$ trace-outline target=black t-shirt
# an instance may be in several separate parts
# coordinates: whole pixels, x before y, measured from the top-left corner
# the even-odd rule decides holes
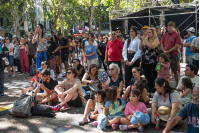
[[[43,79],[42,81],[41,79],[39,83],[44,85],[46,88],[50,90],[54,90],[55,86],[58,85],[58,81],[53,79],[50,77],[50,82],[49,83],[45,82],[43,82]]]
[[[47,54],[47,58],[50,58],[51,55],[54,55],[52,53],[58,46],[55,42],[51,41],[47,43],[48,49]]]
[[[107,43],[100,42],[98,46],[98,48],[102,54],[103,55],[105,55],[107,44]]]
[[[81,68],[83,68],[81,74],[80,73],[79,77],[83,77],[85,73],[85,71],[84,67],[80,64],[79,65],[77,68],[78,72]]]
[[[59,41],[60,46],[67,46],[67,43],[69,43],[68,39],[64,37],[63,36],[62,40]],[[69,48],[70,47],[61,49],[61,55],[68,54],[69,54]]]

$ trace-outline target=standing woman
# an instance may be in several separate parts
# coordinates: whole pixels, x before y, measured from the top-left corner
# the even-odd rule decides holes
[[[124,61],[126,62],[125,69],[125,87],[127,88],[129,86],[129,82],[132,77],[132,68],[135,67],[139,67],[140,63],[141,51],[139,48],[140,41],[138,37],[137,38],[137,34],[138,28],[135,26],[131,26],[130,33],[130,38],[126,40],[124,45],[123,52]]]
[[[69,51],[69,56],[70,68],[72,65],[72,61],[75,57],[75,46],[72,36],[68,36],[67,38],[69,42],[70,46]]]
[[[36,29],[35,32],[32,42],[33,45],[36,41],[38,45],[37,49],[37,53],[36,62],[37,69],[40,68],[40,65],[42,61],[47,61],[47,46],[48,36],[45,32],[44,34],[43,28],[43,25],[42,24],[38,24]]]
[[[2,66],[2,58],[4,55],[3,56],[3,51],[1,47],[0,48],[0,52],[1,50],[0,55],[0,97],[3,97],[4,95],[4,71],[5,67]]]
[[[87,45],[85,50],[86,54],[85,56],[87,59],[87,64],[88,68],[89,68],[91,64],[96,64],[98,67],[98,58],[96,48],[93,44],[94,43],[94,39],[93,38],[89,38],[88,41],[89,45]]]
[[[104,69],[107,73],[107,64],[106,66],[104,62],[105,58],[105,54],[108,41],[108,37],[107,36],[103,36],[103,42],[100,42],[98,46],[100,58],[103,64]]]
[[[24,39],[25,38],[21,38],[20,43],[19,49],[20,49],[19,55],[20,59],[22,74],[23,76],[25,73],[25,71],[24,64],[26,68],[26,74],[29,75],[29,67],[28,52],[29,52],[28,45],[25,44]]]
[[[54,53],[56,61],[56,63],[59,67],[59,73],[62,73],[61,58],[60,55],[60,50],[58,50],[58,51]],[[58,39],[56,35],[53,35],[53,40],[57,46],[59,46],[58,43]]]
[[[4,51],[4,54],[8,55],[9,65],[7,68],[8,74],[9,77],[10,75],[10,67],[12,67],[13,73],[14,73],[12,77],[14,77],[12,78],[16,77],[16,75],[14,63],[14,46],[12,42],[11,44],[11,39],[8,37],[6,37],[6,44],[5,42],[4,46],[1,47],[6,47],[8,51]]]
[[[157,71],[155,70],[157,63],[157,47],[159,43],[159,39],[157,38],[157,34],[155,28],[149,28],[147,32],[147,37],[145,38],[144,36],[140,37],[141,42],[139,47],[141,51],[142,49],[142,64],[145,76],[148,81],[149,88],[149,92],[155,93],[154,84],[155,86],[154,81],[157,77]]]

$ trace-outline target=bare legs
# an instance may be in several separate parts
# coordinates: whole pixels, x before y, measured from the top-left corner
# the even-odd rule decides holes
[[[86,119],[88,114],[90,110],[93,111],[94,111],[95,105],[94,101],[91,99],[89,99],[85,107],[84,116],[82,117]]]

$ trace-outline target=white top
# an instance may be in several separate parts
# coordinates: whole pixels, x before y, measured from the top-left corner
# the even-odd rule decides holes
[[[98,46],[96,41],[94,41],[93,44],[94,46]],[[88,41],[85,42],[85,48],[88,44],[89,45]]]
[[[131,38],[130,46],[129,44],[128,51],[132,51],[136,52],[132,60],[130,61],[134,63],[134,62],[141,57],[141,50],[139,48],[140,43],[140,39],[137,37],[136,37],[132,40]],[[124,61],[128,60],[127,53],[127,46],[128,40],[127,38],[124,44],[123,51],[123,53]]]
[[[53,70],[51,68],[50,70],[50,77],[54,78],[55,80],[56,76]]]
[[[197,48],[199,48],[199,37],[198,37],[194,39],[193,40],[191,44],[191,46],[193,46]],[[198,60],[199,60],[199,53],[194,53],[193,55],[193,59]]]
[[[190,78],[193,84],[193,88],[197,87],[198,85],[199,87],[199,77],[195,75],[195,77],[194,78]],[[188,76],[182,76],[179,81],[177,88],[178,89],[182,84],[181,83],[183,78],[188,78]]]
[[[7,46],[6,46],[6,42],[3,46],[2,44],[2,49],[4,46],[7,47],[10,52],[11,49],[12,48],[15,48],[14,47],[13,43],[11,43]],[[13,56],[14,54],[14,53],[14,49],[13,50],[13,52],[12,50],[9,54],[9,56]]]
[[[100,115],[103,110],[104,109],[103,104],[102,104],[98,102],[96,102],[95,107],[95,111],[98,111],[98,115],[99,113]]]

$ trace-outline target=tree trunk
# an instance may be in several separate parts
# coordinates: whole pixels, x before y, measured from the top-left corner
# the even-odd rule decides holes
[[[61,29],[61,33],[64,37],[64,23],[62,19],[60,19]]]
[[[17,23],[18,25],[18,20],[16,20],[14,21],[15,29],[15,34],[18,38],[18,27]]]
[[[92,20],[92,12],[91,7],[88,7],[88,22],[89,32],[92,33],[93,33]]]

